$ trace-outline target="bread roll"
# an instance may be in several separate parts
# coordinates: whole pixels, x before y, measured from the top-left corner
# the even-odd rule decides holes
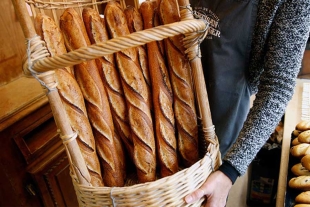
[[[293,206],[295,207],[310,207],[310,204],[297,204],[295,205]]]
[[[199,160],[198,139],[198,128],[194,94],[192,82],[191,69],[188,59],[185,53],[185,49],[182,44],[183,35],[176,35],[178,36],[170,37],[165,39],[166,56],[170,72],[170,76],[174,97],[174,110],[176,122],[178,138],[178,149],[180,153],[182,162],[187,168]],[[159,6],[159,12],[160,18],[163,24],[167,24],[181,21],[180,20],[178,4],[176,0],[161,0]]]
[[[86,165],[91,177],[90,183],[94,186],[103,186],[103,181],[102,181],[100,165],[96,151],[95,142],[91,127],[88,118],[82,93],[76,81],[71,73],[70,68],[55,69],[55,76],[58,84],[57,87],[59,94],[73,130],[78,133],[77,142],[79,146]],[[34,22],[37,33],[45,40],[47,48],[52,56],[55,56],[63,54],[67,52],[65,46],[62,34],[59,27],[56,24],[52,18],[42,14],[38,14],[36,17]]]
[[[114,140],[114,126],[108,100],[95,60],[90,60],[92,61],[82,62],[74,67],[75,76],[84,96],[86,107],[90,122],[92,126],[94,135],[95,137],[97,153],[99,154],[99,159],[103,168],[103,181],[106,186],[124,186],[124,177],[121,164],[116,148]],[[60,18],[60,27],[63,33],[67,49],[71,51],[83,47],[90,45],[90,41],[87,35],[86,30],[81,17],[73,8],[67,8]]]
[[[147,43],[147,47],[150,72],[152,87],[153,104],[154,108],[155,118],[154,116],[155,124],[155,128],[157,156],[159,161],[161,178],[162,177],[168,176],[173,174],[178,171],[177,146],[177,142],[175,134],[175,124],[173,108],[173,97],[172,90],[169,78],[169,74],[163,58],[160,52],[157,42],[153,41],[154,42]],[[144,28],[148,29],[153,27],[153,23],[154,11],[155,10],[153,2],[149,1],[141,2],[140,11],[142,15],[144,22]]]
[[[310,154],[306,154],[308,155],[303,156],[301,160],[301,163],[303,167],[310,171]]]
[[[295,201],[296,203],[305,204],[310,204],[310,191],[306,191],[302,192],[296,196]]]
[[[310,171],[308,170],[304,167],[303,166],[301,163],[296,163],[298,164],[293,165],[291,169],[292,173],[296,176],[300,176],[305,175],[310,176]]]
[[[291,147],[290,151],[292,156],[297,157],[301,157],[307,154],[310,154],[310,144],[306,143],[303,143],[296,145],[292,147]]]
[[[302,143],[309,143],[310,145],[310,130],[308,130],[301,132],[298,136],[298,141]]]
[[[295,129],[301,131],[303,131],[310,130],[310,122],[308,121],[303,120],[301,121],[296,125]]]
[[[132,137],[134,145],[134,162],[136,166],[138,179],[141,183],[155,180],[156,166],[155,142],[153,124],[149,102],[149,98],[150,96],[147,89],[147,85],[145,81],[139,65],[137,50],[136,48],[129,48],[115,54],[118,69],[120,73],[122,85],[124,92],[128,109],[128,113],[129,121],[132,132]],[[124,36],[130,34],[124,13],[120,6],[117,2],[112,1],[107,3],[104,14],[108,30],[110,33],[112,38],[120,36]]]
[[[291,143],[293,145],[291,146],[295,146],[302,143],[300,141],[299,143],[298,137],[297,137],[293,139]]]
[[[294,137],[298,137],[298,135],[303,131],[295,130],[297,129],[293,130],[292,134]]]
[[[306,191],[310,191],[310,176],[299,176],[297,177],[291,178],[289,181],[289,187],[292,187],[290,188]]]
[[[107,94],[110,105],[110,107],[116,130],[114,139],[121,139],[122,141],[117,142],[118,149],[117,153],[119,156],[123,167],[123,171],[127,170],[126,169],[126,163],[124,155],[123,142],[126,147],[128,152],[129,157],[132,159],[133,151],[133,145],[131,137],[131,133],[127,114],[128,114],[126,103],[118,72],[115,65],[114,55],[110,54],[96,59],[96,63],[99,69],[100,75],[103,81]],[[84,8],[82,13],[83,19],[88,36],[92,44],[94,44],[106,41],[109,39],[105,24],[103,20],[95,9],[89,8]]]

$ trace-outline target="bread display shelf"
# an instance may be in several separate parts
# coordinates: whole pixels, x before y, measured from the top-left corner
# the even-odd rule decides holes
[[[211,117],[209,106],[208,98],[200,57],[200,50],[199,45],[205,36],[208,29],[208,23],[200,19],[194,19],[188,1],[179,0],[181,21],[179,22],[163,25],[137,32],[124,36],[111,39],[105,42],[95,44],[85,47],[54,57],[50,57],[44,43],[36,33],[33,24],[32,18],[29,14],[25,3],[29,4],[32,10],[32,14],[36,15],[36,12],[48,12],[56,21],[59,16],[59,9],[63,10],[68,7],[73,7],[79,10],[84,7],[92,7],[98,9],[98,6],[108,1],[96,0],[64,1],[60,2],[32,0],[12,0],[14,6],[25,36],[27,43],[27,58],[25,59],[23,69],[25,74],[36,78],[41,84],[45,90],[52,109],[53,115],[69,159],[72,179],[80,206],[178,206],[186,206],[184,201],[184,196],[201,186],[211,172],[220,165],[220,156],[218,143]],[[88,60],[92,60],[108,54],[112,54],[123,50],[127,48],[136,47],[154,41],[159,41],[180,34],[184,34],[183,44],[187,50],[187,54],[192,70],[192,76],[195,92],[196,100],[198,107],[197,112],[198,118],[201,122],[202,139],[208,146],[204,157],[189,168],[183,169],[173,175],[150,182],[123,187],[92,187],[89,181],[90,176],[76,140],[77,134],[73,131],[63,106],[56,87],[57,83],[54,77],[54,70],[56,69],[75,65]],[[203,198],[195,203],[187,206],[200,206],[203,201]],[[120,3],[124,8],[127,2],[121,1]]]
[[[287,190],[288,188],[288,175],[290,170],[289,162],[290,158],[291,138],[292,131],[295,129],[296,124],[303,120],[308,120],[309,114],[309,109],[308,111],[309,103],[309,96],[310,90],[307,89],[310,83],[310,81],[306,79],[297,79],[297,81],[294,94],[286,109],[285,115],[284,126],[283,140],[282,145],[281,156],[281,160],[278,184],[277,193],[276,203],[276,207],[280,207],[287,206],[287,202],[289,202],[290,196]]]

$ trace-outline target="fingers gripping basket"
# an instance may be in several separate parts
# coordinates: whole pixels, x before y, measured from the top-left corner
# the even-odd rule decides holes
[[[50,57],[43,41],[40,40],[35,31],[31,16],[29,15],[28,10],[30,7],[34,16],[39,12],[48,13],[57,23],[60,12],[69,7],[73,7],[81,12],[83,7],[92,7],[98,9],[98,5],[105,3],[107,1],[97,0],[66,0],[61,1],[45,0],[12,0],[27,41],[27,58],[24,65],[24,70],[25,74],[34,76],[42,85],[46,89],[48,97],[57,126],[69,159],[72,179],[80,206],[185,206],[184,197],[189,193],[200,187],[212,171],[218,167],[221,162],[217,139],[212,122],[207,93],[200,58],[200,52],[199,43],[203,40],[209,24],[202,20],[194,19],[188,1],[179,0],[180,12],[182,21],[136,32],[129,35],[112,39],[105,42],[78,49],[60,56]],[[72,130],[56,88],[57,84],[54,78],[54,69],[75,65],[87,60],[95,59],[99,57],[117,52],[130,47],[134,47],[173,36],[185,33],[184,43],[192,69],[193,81],[198,108],[197,113],[200,121],[203,134],[202,138],[205,144],[205,156],[200,160],[190,167],[179,171],[173,175],[150,182],[141,184],[129,185],[125,187],[91,187],[89,180],[90,176],[75,139],[77,134]],[[197,202],[187,206],[201,206],[203,199]],[[125,7],[125,2],[121,0],[120,4]],[[29,8],[24,4],[28,2]],[[134,2],[136,8],[138,3]]]

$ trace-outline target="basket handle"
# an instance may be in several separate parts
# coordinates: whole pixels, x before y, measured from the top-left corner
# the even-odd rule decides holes
[[[70,123],[67,116],[58,93],[56,86],[57,85],[54,76],[54,70],[38,74],[34,74],[39,81],[46,90],[46,94],[48,98],[53,114],[56,124],[60,132],[60,136],[62,139],[67,152],[67,155],[73,171],[77,177],[79,184],[90,185],[90,176],[78,145],[76,139],[76,137],[69,123]],[[24,35],[28,40],[36,37],[37,35],[35,31],[33,23],[27,11],[26,4],[24,0],[12,0],[13,5],[16,13],[19,19]],[[44,48],[43,44],[35,44],[36,49],[40,47]]]
[[[211,143],[215,145],[217,144],[217,138],[215,133],[214,126],[212,121],[210,108],[209,105],[208,95],[206,87],[205,82],[201,60],[200,49],[199,44],[204,38],[204,37],[199,40],[198,39],[198,43],[194,45],[188,44],[183,44],[187,50],[187,54],[190,61],[191,66],[193,75],[193,82],[195,89],[196,96],[198,104],[198,115],[202,122],[202,126],[203,134],[207,144]],[[192,9],[188,0],[178,0],[179,5],[180,9],[181,21],[186,21],[195,19],[192,13]],[[184,40],[190,39],[192,34],[186,32]]]

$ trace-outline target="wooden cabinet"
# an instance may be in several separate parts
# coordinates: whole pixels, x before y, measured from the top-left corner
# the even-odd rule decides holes
[[[78,206],[76,197],[69,172],[69,166],[65,150],[57,133],[57,129],[48,102],[7,128],[0,132],[0,185],[0,206]]]
[[[26,50],[25,39],[13,7],[11,0],[1,0],[0,26],[1,30],[0,37],[1,42],[0,47],[0,206],[4,207],[41,206],[77,206],[77,201],[70,175],[67,157],[63,146],[60,139],[57,134],[56,126],[52,116],[51,110],[46,97],[38,81],[32,78],[27,78],[23,76],[22,65],[22,60]]]

